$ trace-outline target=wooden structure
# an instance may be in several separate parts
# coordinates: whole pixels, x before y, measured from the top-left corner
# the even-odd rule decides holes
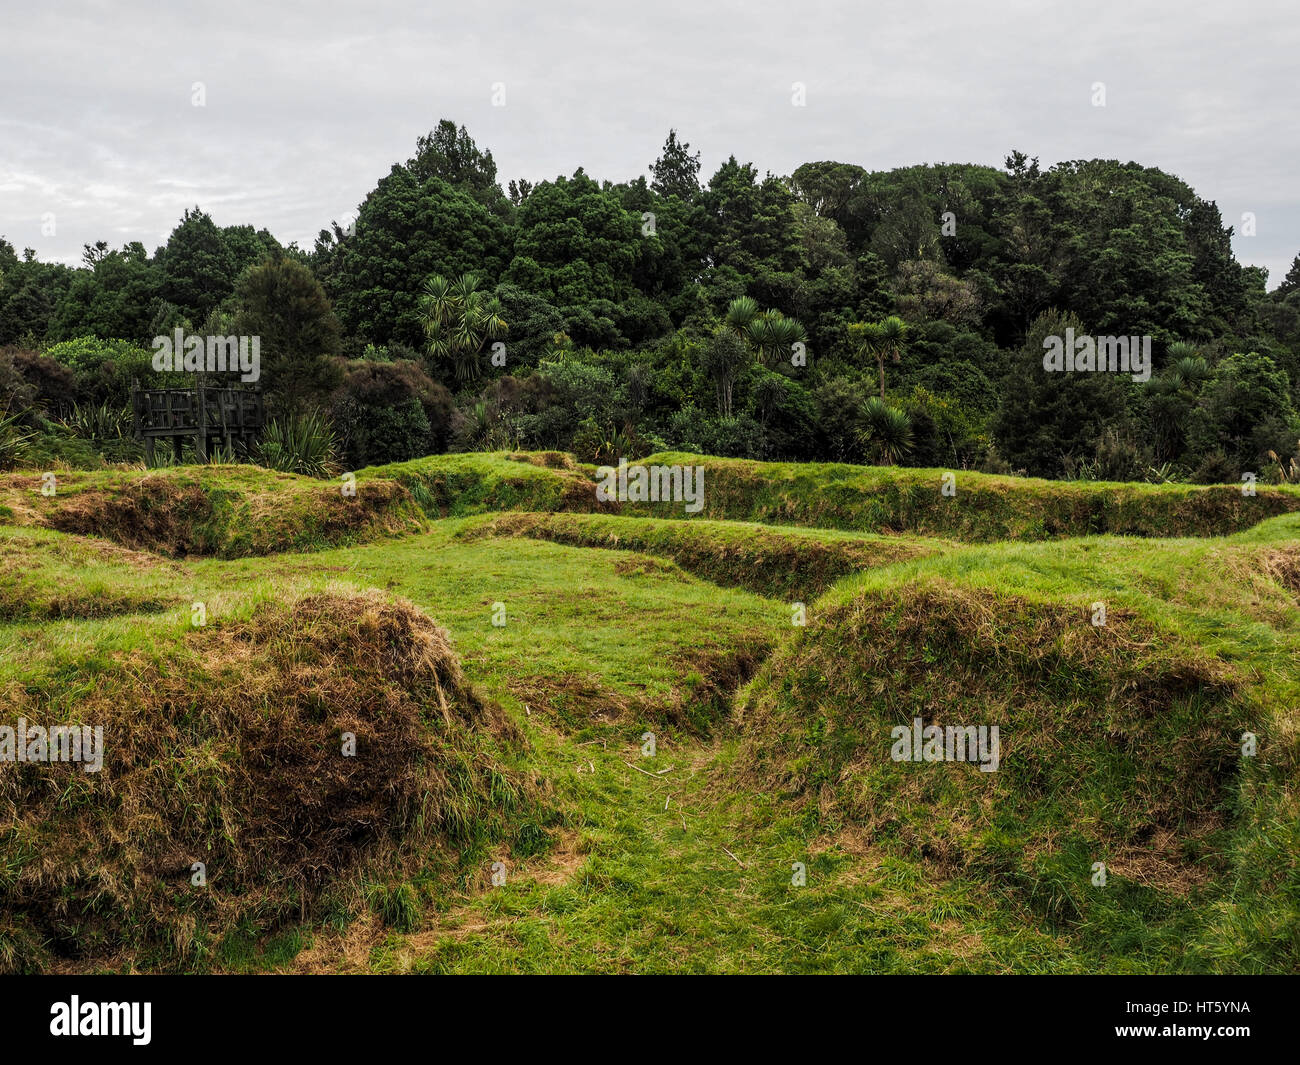
[[[177,460],[181,458],[183,444],[187,437],[192,440],[197,461],[206,462],[215,449],[243,457],[259,440],[265,423],[263,401],[259,390],[253,389],[208,386],[201,381],[192,389],[133,389],[132,398],[135,439],[144,441],[147,464],[153,465],[155,440],[170,440]]]

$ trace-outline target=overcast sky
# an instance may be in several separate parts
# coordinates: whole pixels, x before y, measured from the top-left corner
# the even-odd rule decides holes
[[[152,252],[195,203],[222,225],[250,223],[307,248],[330,220],[349,221],[367,192],[441,117],[452,118],[494,154],[503,186],[511,178],[547,179],[582,166],[594,177],[622,181],[646,172],[671,126],[702,155],[706,177],[730,154],[782,175],[808,160],[835,159],[878,170],[927,161],[999,165],[1012,147],[1043,161],[1100,157],[1160,166],[1218,204],[1242,262],[1266,266],[1276,287],[1300,246],[1300,106],[1300,17],[1293,0],[1241,0],[1228,4],[943,0],[748,0],[719,3],[697,0],[444,3],[227,0],[219,4],[130,0],[30,3],[0,2],[0,235],[44,259],[78,263],[84,242],[140,240]],[[1243,211],[1256,215],[1257,236],[1241,236]],[[806,85],[806,107],[791,105],[794,82]],[[1092,106],[1095,82],[1105,83],[1105,107]],[[203,82],[206,106],[193,107],[194,83]],[[493,106],[493,83],[504,83],[505,106]],[[54,214],[54,235],[41,234],[46,213]]]

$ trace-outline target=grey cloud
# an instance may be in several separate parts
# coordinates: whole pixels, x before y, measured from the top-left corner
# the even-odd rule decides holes
[[[1251,0],[1212,8],[1151,2],[1077,3],[1005,0],[977,5],[946,0],[892,0],[875,4],[751,0],[710,4],[676,0],[635,6],[596,0],[539,5],[506,0],[457,8],[413,2],[281,4],[235,0],[219,5],[165,5],[125,0],[11,8],[0,45],[0,234],[46,259],[77,262],[85,241],[162,243],[185,207],[198,203],[221,224],[253,223],[306,247],[330,220],[350,218],[370,188],[442,117],[453,118],[495,154],[502,178],[547,179],[583,166],[596,178],[625,179],[644,172],[671,126],[703,153],[706,174],[731,154],[785,174],[804,161],[834,158],[876,168],[946,160],[999,165],[1012,146],[1050,162],[1098,156],[1159,166],[1185,179],[1239,230],[1242,212],[1255,212],[1259,235],[1233,239],[1239,259],[1267,267],[1276,285],[1300,246],[1300,207],[1293,193],[1300,152],[1295,132],[1295,66],[1300,26],[1287,0]],[[791,83],[807,85],[807,107],[790,106]],[[1091,84],[1106,83],[1107,107],[1090,106]],[[506,84],[507,107],[491,107],[491,84]],[[191,85],[206,86],[207,107],[191,107]],[[57,235],[40,235],[45,212],[56,214]]]

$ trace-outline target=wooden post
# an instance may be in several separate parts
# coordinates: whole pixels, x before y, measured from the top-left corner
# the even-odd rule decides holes
[[[196,440],[196,455],[199,461],[204,463],[208,462],[208,427],[205,390],[203,384],[199,383],[196,387],[196,391],[198,403],[198,410],[197,414],[198,420]]]

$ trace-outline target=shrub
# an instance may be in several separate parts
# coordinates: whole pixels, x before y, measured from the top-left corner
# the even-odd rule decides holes
[[[543,298],[509,283],[502,283],[495,288],[495,295],[500,303],[505,321],[509,323],[507,365],[513,369],[535,366],[557,350],[556,338],[564,329],[564,318],[560,311]]]
[[[255,452],[256,461],[264,467],[316,477],[328,477],[337,470],[333,429],[325,417],[314,411],[287,419],[275,419],[268,423],[263,440]]]
[[[129,409],[116,408],[106,403],[97,404],[75,405],[63,424],[74,434],[99,445],[129,437],[132,430],[132,416]]]
[[[762,459],[798,459],[813,456],[813,438],[816,415],[812,398],[801,384],[782,374],[756,368],[747,411],[763,427]]]
[[[16,364],[16,352],[11,349],[0,350],[0,409],[5,411],[28,408],[34,403],[34,391]]]
[[[689,405],[675,414],[669,421],[666,433],[673,449],[724,457],[755,459],[760,456],[763,445],[763,429],[753,418],[746,415],[731,417],[719,417],[705,413]]]
[[[445,451],[450,441],[455,410],[451,395],[443,386],[433,381],[420,365],[410,360],[387,362],[360,360],[347,364],[342,383],[331,398],[331,411],[339,439],[339,452],[352,469],[406,460]]]
[[[1187,441],[1194,452],[1205,455],[1220,451],[1236,469],[1235,481],[1243,470],[1257,470],[1266,464],[1266,455],[1271,450],[1279,453],[1287,449],[1300,429],[1300,421],[1291,402],[1287,375],[1267,356],[1251,352],[1231,354],[1219,364],[1188,420]]]
[[[130,409],[115,406],[109,403],[74,405],[70,413],[62,422],[62,428],[73,436],[87,441],[95,450],[106,458],[115,461],[134,460],[142,455],[142,445],[133,438],[133,418]]]
[[[817,430],[816,453],[825,460],[854,463],[862,461],[863,451],[857,432],[857,414],[867,395],[861,379],[854,380],[848,377],[835,377],[816,387],[812,397],[816,413],[815,425]]]
[[[1238,482],[1239,474],[1239,466],[1220,451],[1213,451],[1205,455],[1189,479],[1195,484],[1225,484]]]
[[[68,414],[80,397],[76,375],[73,370],[52,358],[32,351],[19,349],[12,352],[10,366],[19,379],[15,387],[23,389],[29,398],[28,406],[42,410],[54,418]],[[6,374],[4,357],[0,355],[0,406],[5,402],[6,381],[13,381],[13,377]]]
[[[34,433],[24,428],[21,423],[23,413],[19,412],[0,418],[0,471],[16,468],[29,452]]]
[[[153,370],[152,352],[124,340],[103,340],[93,337],[82,337],[54,345],[45,352],[46,356],[71,370],[75,376],[78,394],[76,399],[93,403],[108,403],[122,407],[129,406],[133,381],[138,380],[143,385],[157,382],[161,376]]]

